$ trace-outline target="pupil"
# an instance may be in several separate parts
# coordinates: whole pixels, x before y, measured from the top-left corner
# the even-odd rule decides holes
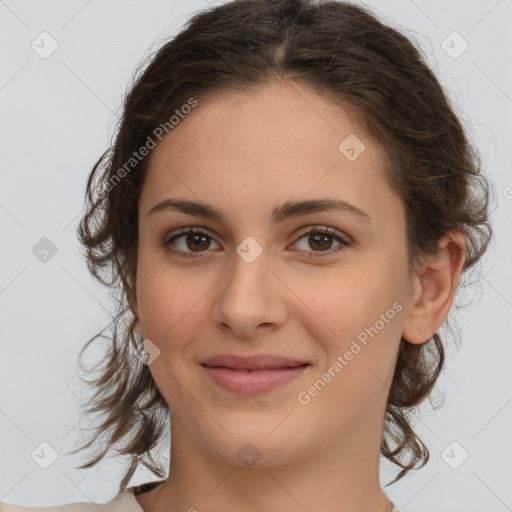
[[[313,241],[312,246],[313,246],[318,243],[320,249],[325,249],[326,247],[326,243],[325,245],[326,239],[330,236],[328,235],[322,234],[319,234],[315,235],[311,235],[311,237]]]
[[[193,238],[191,239],[195,242],[194,243],[199,240],[201,240],[199,249],[204,248],[205,246],[206,237],[204,235],[196,234],[194,235],[189,235],[188,239]],[[194,247],[188,247],[192,250],[195,250]],[[206,244],[206,247],[210,246],[208,245],[210,244]]]

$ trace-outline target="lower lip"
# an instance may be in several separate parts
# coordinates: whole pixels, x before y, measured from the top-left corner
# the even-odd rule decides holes
[[[234,393],[246,395],[252,395],[267,392],[277,388],[291,381],[301,375],[310,365],[305,365],[292,368],[253,370],[238,370],[221,367],[210,367],[202,365],[206,372],[214,382],[223,389]]]

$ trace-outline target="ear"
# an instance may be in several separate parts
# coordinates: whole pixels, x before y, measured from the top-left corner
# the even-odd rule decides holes
[[[446,319],[454,299],[466,254],[466,242],[464,236],[459,231],[448,231],[439,242],[439,254],[427,261],[426,267],[421,276],[415,276],[413,298],[403,329],[402,337],[411,344],[421,344],[430,340]]]

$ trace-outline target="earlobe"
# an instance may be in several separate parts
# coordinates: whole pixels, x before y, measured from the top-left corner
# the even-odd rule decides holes
[[[138,315],[134,315],[137,320],[136,319],[136,323],[134,327],[134,330],[141,334],[143,333],[142,324],[139,316]]]
[[[466,242],[464,236],[459,231],[449,231],[439,242],[439,254],[427,260],[423,274],[416,278],[415,291],[403,329],[402,336],[408,343],[421,344],[429,341],[445,320],[451,307],[456,292],[466,253]]]
[[[142,333],[142,327],[136,301],[130,293],[128,296],[128,303],[131,311],[133,315],[137,320],[134,329],[140,333]]]

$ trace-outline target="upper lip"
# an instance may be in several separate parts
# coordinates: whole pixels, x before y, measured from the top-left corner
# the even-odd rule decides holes
[[[224,354],[210,357],[202,361],[201,364],[212,367],[218,366],[235,369],[248,369],[252,370],[265,369],[276,369],[284,367],[297,367],[308,363],[304,361],[276,355],[268,354],[261,354],[246,356],[231,354]]]

